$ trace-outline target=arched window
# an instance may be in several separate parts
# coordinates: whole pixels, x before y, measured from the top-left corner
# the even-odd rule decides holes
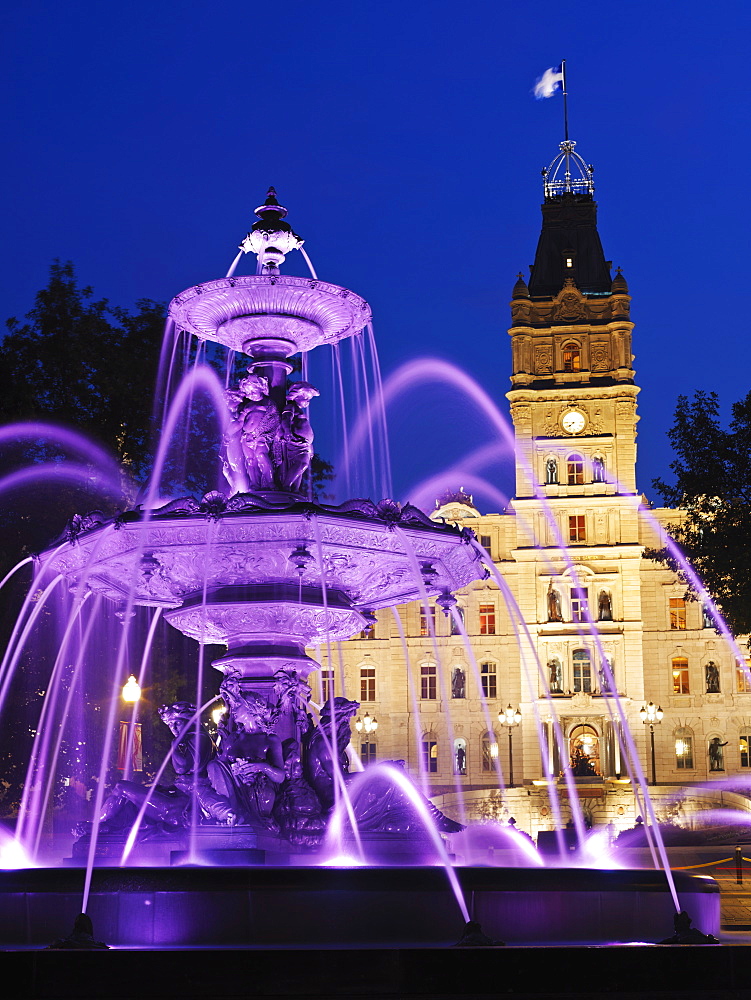
[[[599,456],[595,456],[592,461],[592,474],[593,482],[598,483],[606,483],[605,462],[603,457]]]
[[[438,769],[438,744],[433,734],[426,734],[422,741],[422,758],[423,768],[426,773],[437,773]]]
[[[674,732],[674,743],[677,769],[694,769],[693,746],[693,733],[691,729],[687,727],[679,727]]]
[[[674,694],[686,694],[690,693],[688,661],[686,657],[674,657],[671,661],[671,671]]]
[[[583,485],[584,481],[584,460],[582,456],[578,454],[573,454],[567,458],[567,481],[568,485]]]
[[[599,735],[593,726],[586,724],[575,726],[569,737],[570,759],[570,766],[575,776],[599,775],[600,771],[599,764]]]
[[[581,350],[579,344],[574,342],[569,342],[563,346],[562,352],[563,372],[579,372],[581,369]]]
[[[591,659],[589,650],[582,648],[574,650],[572,657],[573,663],[573,688],[574,692],[591,693],[592,687],[592,680]]]
[[[747,768],[751,767],[751,728],[745,727],[740,730],[739,738],[740,768]]]
[[[466,751],[467,747],[466,740],[462,738],[457,738],[454,742],[454,774],[459,775],[466,775],[467,771],[467,755]]]
[[[490,772],[496,770],[496,763],[499,753],[497,736],[494,733],[486,731],[483,735],[481,741],[481,750],[482,772]]]

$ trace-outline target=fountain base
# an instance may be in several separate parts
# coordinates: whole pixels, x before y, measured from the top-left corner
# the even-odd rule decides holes
[[[456,943],[464,921],[442,868],[215,868],[166,868],[94,869],[88,911],[100,937],[112,946],[147,948],[194,947],[357,947],[446,946]],[[520,869],[455,869],[472,919],[480,921],[487,936],[513,944],[605,944],[661,941],[673,926],[674,905],[663,874],[652,870]],[[44,945],[55,939],[80,911],[85,871],[78,869],[35,869],[0,873],[0,943],[4,946]],[[712,878],[674,873],[681,905],[704,933],[720,934],[720,897],[717,883]]]

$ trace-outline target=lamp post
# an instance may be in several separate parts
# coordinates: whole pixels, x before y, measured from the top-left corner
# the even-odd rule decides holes
[[[357,718],[354,724],[358,733],[365,732],[365,757],[368,764],[370,763],[370,734],[375,732],[378,728],[378,724],[377,720],[366,713],[363,719]]]
[[[643,724],[649,725],[651,758],[651,771],[652,773],[651,782],[652,787],[656,785],[656,772],[655,751],[654,726],[661,723],[664,713],[660,706],[656,706],[650,701],[647,705],[642,707],[639,714]]]
[[[513,758],[512,735],[513,727],[519,724],[521,720],[521,714],[519,708],[513,709],[510,703],[503,712],[499,712],[498,717],[500,723],[508,727],[509,755],[509,781],[507,787],[514,788]]]
[[[122,689],[122,698],[127,706],[132,706],[130,720],[121,721],[118,749],[118,769],[123,770],[123,777],[127,778],[131,770],[136,772],[143,770],[142,751],[141,724],[137,721],[138,705],[141,695],[141,689],[135,676],[131,674]]]

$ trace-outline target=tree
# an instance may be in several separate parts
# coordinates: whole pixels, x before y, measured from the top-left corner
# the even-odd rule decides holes
[[[751,393],[733,405],[731,422],[727,430],[721,423],[719,398],[717,393],[697,391],[692,399],[682,395],[678,399],[673,426],[668,434],[676,456],[670,467],[676,478],[672,485],[656,478],[653,483],[667,505],[682,511],[682,519],[668,528],[720,608],[729,627],[735,635],[751,634]],[[670,566],[685,580],[685,574],[667,550],[649,550],[646,555]]]

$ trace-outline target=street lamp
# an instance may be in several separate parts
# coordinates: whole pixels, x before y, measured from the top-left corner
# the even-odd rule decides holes
[[[509,781],[507,787],[514,788],[513,760],[512,735],[513,727],[519,724],[521,720],[521,714],[519,708],[513,709],[510,703],[504,711],[498,713],[498,719],[501,724],[508,727],[509,755]]]
[[[131,673],[122,689],[121,695],[124,702],[132,707],[130,719],[120,721],[117,768],[123,771],[123,777],[127,778],[131,770],[137,772],[143,770],[141,724],[137,721],[138,705],[141,695],[141,689],[135,676]]]
[[[378,724],[377,720],[366,713],[362,720],[358,717],[354,724],[358,733],[365,732],[365,758],[368,765],[370,762],[370,734],[375,732],[378,728]]]
[[[647,705],[642,707],[639,714],[643,724],[649,725],[651,754],[651,767],[652,775],[651,786],[656,785],[656,772],[655,751],[654,728],[655,724],[660,724],[664,714],[660,706],[656,706],[650,701]]]

